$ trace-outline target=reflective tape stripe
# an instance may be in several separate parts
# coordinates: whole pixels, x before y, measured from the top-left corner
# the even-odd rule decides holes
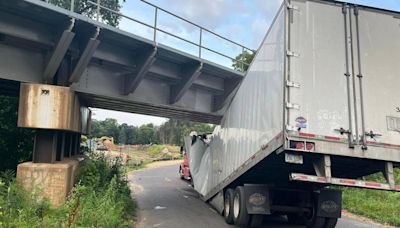
[[[325,139],[330,140],[335,140],[339,141],[341,138],[340,137],[330,136],[324,136]]]
[[[316,135],[315,134],[307,133],[301,133],[300,131],[299,135],[301,136],[312,137],[316,137]]]
[[[340,183],[351,185],[355,185],[357,182],[354,180],[350,180],[342,179],[341,178]]]
[[[319,139],[327,140],[332,141],[347,141],[347,139],[346,138],[342,138],[335,136],[328,136],[318,135],[310,133],[304,133],[295,131],[291,131],[289,135],[289,136],[313,138],[318,140]],[[379,142],[371,141],[367,141],[368,146],[369,145],[373,145],[387,147],[391,147],[400,148],[400,144],[394,144]]]
[[[377,188],[382,187],[382,184],[374,182],[365,182],[365,186],[370,187],[379,187]]]
[[[330,184],[348,186],[377,189],[388,190],[400,191],[400,185],[399,185],[394,188],[390,188],[389,184],[374,182],[363,181],[359,180],[340,178],[330,178],[329,182],[328,179],[324,177],[320,177],[312,175],[301,174],[297,173],[291,173],[290,175],[290,179],[296,181],[302,181],[313,182]]]

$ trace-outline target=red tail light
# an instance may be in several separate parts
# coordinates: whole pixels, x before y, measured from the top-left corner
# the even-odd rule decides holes
[[[302,142],[298,142],[297,144],[296,142],[296,149],[300,149],[300,150],[304,148],[304,144]]]
[[[310,151],[314,150],[314,143],[307,142],[306,145],[306,150]]]
[[[301,150],[310,151],[314,151],[315,149],[315,144],[314,142],[298,141],[290,141],[290,145],[289,143],[291,149]]]

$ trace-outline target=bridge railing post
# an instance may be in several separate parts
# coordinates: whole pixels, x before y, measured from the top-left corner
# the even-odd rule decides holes
[[[153,40],[156,45],[157,33],[157,27],[158,11],[158,7],[155,7],[155,11],[154,26],[154,36]]]
[[[201,51],[202,53],[202,37],[203,29],[204,28],[200,27],[200,31],[199,44],[199,58],[203,57],[202,56],[201,53],[202,55]]]
[[[96,4],[97,8],[97,17],[96,18],[98,22],[100,19],[100,0],[97,0],[97,6]]]
[[[74,12],[75,2],[75,0],[71,0],[70,7],[70,11],[73,12]]]

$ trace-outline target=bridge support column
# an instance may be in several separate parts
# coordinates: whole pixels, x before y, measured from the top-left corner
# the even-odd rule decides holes
[[[54,86],[41,84],[21,84],[18,123],[18,127],[31,128],[36,129],[36,133],[34,145],[32,162],[23,163],[18,165],[17,172],[17,181],[27,188],[37,192],[48,199],[55,206],[62,204],[75,183],[76,176],[79,166],[82,157],[79,152],[80,144],[80,135],[88,133],[88,124],[90,120],[90,110],[82,106],[77,95],[67,87]]]

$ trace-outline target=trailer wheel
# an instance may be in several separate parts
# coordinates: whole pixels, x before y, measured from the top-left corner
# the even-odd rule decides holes
[[[233,216],[233,205],[234,193],[233,189],[228,188],[225,193],[224,198],[224,217],[227,224],[232,224],[234,223]]]
[[[240,226],[245,227],[248,225],[250,216],[249,215],[247,211],[244,187],[242,186],[238,186],[235,191],[233,202],[233,216],[234,224]]]
[[[180,180],[181,178],[183,181],[184,177],[183,172],[181,166],[179,169]]]
[[[326,222],[324,228],[334,228],[336,225],[338,221],[338,218],[326,218]]]
[[[317,216],[312,219],[312,220],[307,222],[306,227],[309,228],[325,228],[326,218],[322,217],[317,217]]]

